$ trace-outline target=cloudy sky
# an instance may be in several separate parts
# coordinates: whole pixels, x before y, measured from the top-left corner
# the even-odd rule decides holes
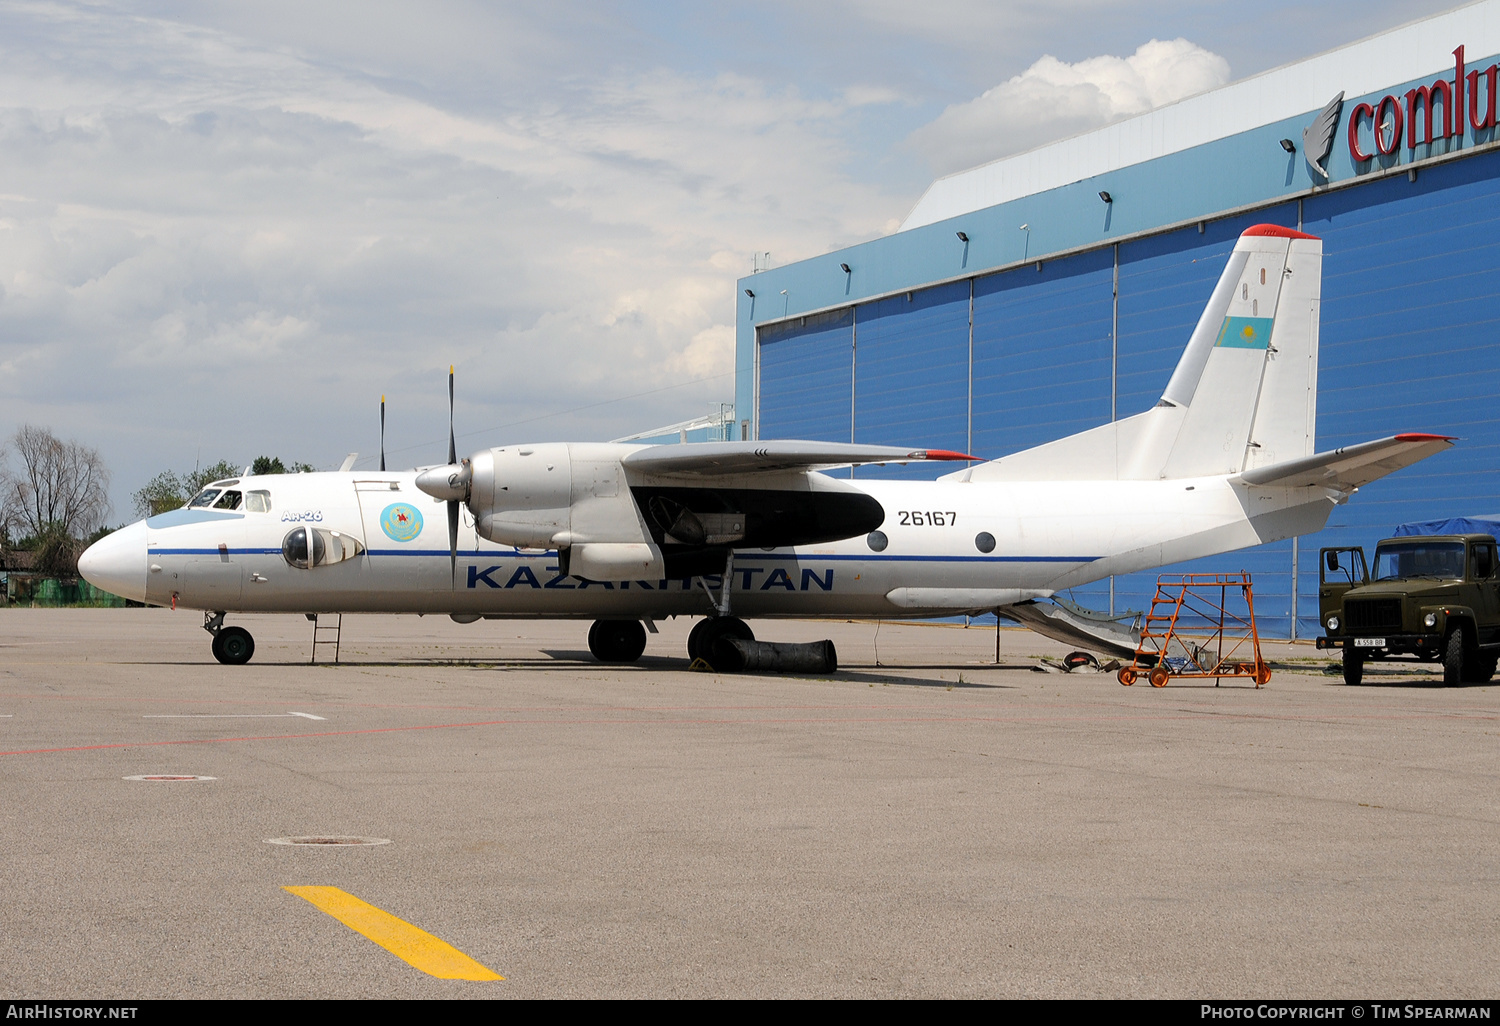
[[[1410,20],[1412,8],[1392,2],[1266,3],[929,0],[551,3],[343,0],[56,2],[0,2],[0,432],[31,422],[100,448],[114,476],[115,521],[129,517],[129,495],[157,470],[271,453],[332,468],[352,449],[374,464],[379,396],[388,396],[391,465],[437,462],[445,456],[447,366],[458,365],[460,449],[527,439],[603,439],[698,415],[732,394],[733,284],[762,250],[778,265],[892,231],[934,176],[1094,127]]]

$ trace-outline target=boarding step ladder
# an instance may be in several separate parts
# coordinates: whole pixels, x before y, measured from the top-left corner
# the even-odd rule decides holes
[[[320,646],[324,648],[326,657],[326,648],[331,645],[333,652],[333,663],[338,664],[341,636],[342,613],[333,614],[307,614],[314,625],[310,664],[316,664]],[[331,621],[325,624],[325,620]]]

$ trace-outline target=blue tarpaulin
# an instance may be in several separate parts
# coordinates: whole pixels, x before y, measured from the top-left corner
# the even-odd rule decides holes
[[[1500,538],[1500,514],[1450,518],[1446,519],[1402,524],[1395,529],[1393,536],[1473,534],[1488,534]]]

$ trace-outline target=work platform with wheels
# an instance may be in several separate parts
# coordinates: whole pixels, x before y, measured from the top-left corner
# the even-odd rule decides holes
[[[1163,687],[1173,678],[1214,678],[1216,687],[1223,678],[1250,678],[1257,689],[1270,680],[1270,670],[1262,658],[1254,613],[1251,574],[1243,572],[1227,574],[1161,574],[1149,614],[1145,617],[1133,662],[1117,671],[1118,682],[1129,687],[1144,674],[1153,687]]]

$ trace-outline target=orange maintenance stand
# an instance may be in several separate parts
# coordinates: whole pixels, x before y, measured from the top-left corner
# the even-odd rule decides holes
[[[1145,619],[1133,662],[1116,673],[1121,684],[1130,686],[1143,674],[1154,687],[1164,687],[1171,678],[1214,678],[1216,687],[1222,678],[1250,678],[1258,688],[1270,680],[1270,669],[1262,659],[1254,614],[1251,575],[1243,572],[1227,574],[1161,574],[1150,611]],[[1238,596],[1242,596],[1244,612],[1240,614]],[[1229,609],[1232,600],[1236,611]]]

